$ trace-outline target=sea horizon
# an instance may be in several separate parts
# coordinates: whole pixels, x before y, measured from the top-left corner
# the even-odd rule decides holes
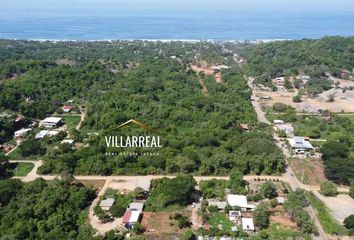
[[[134,40],[157,41],[222,41],[269,40],[286,40],[317,39],[327,36],[354,36],[354,15],[351,11],[345,12],[281,12],[243,12],[221,11],[212,13],[199,11],[173,12],[169,14],[163,12],[153,13],[149,11],[143,12],[118,12],[114,14],[106,14],[100,13],[95,15],[70,12],[62,14],[59,10],[56,14],[32,13],[25,15],[21,14],[5,15],[0,16],[0,39],[9,39],[43,41],[108,41],[119,40],[130,41]]]

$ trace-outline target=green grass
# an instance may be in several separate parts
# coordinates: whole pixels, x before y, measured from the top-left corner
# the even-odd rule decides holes
[[[218,225],[220,224],[223,226],[223,230],[226,231],[230,231],[231,233],[231,227],[235,226],[234,225],[226,216],[226,214],[221,212],[217,212],[210,215],[210,219],[206,222],[209,224],[214,228],[218,229]]]
[[[63,118],[63,122],[67,125],[67,129],[69,129],[76,128],[80,121],[80,116],[61,116],[59,117]]]
[[[347,229],[345,228],[341,225],[330,215],[330,211],[321,200],[316,197],[312,192],[311,192],[307,194],[307,198],[312,206],[315,210],[317,216],[325,232],[329,234],[336,234],[347,235],[348,233]]]
[[[267,229],[262,232],[266,232],[268,236],[267,240],[268,239],[280,240],[287,239],[302,239],[309,240],[311,239],[310,236],[303,233],[302,232],[295,229],[287,229],[276,223],[271,223],[268,229]],[[262,238],[255,236],[256,237],[252,237],[249,239],[255,240],[262,239]]]
[[[10,171],[13,175],[14,176],[25,176],[33,169],[34,165],[35,164],[29,163],[17,163],[12,165],[15,167],[10,170]]]
[[[40,156],[32,155],[25,157],[22,155],[19,148],[17,148],[17,149],[10,153],[8,156],[10,160],[38,160]]]

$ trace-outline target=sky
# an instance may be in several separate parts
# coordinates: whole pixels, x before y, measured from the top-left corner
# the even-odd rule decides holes
[[[1,5],[0,12],[3,17],[9,17],[24,14],[23,15],[61,13],[82,13],[95,15],[96,14],[113,14],[119,12],[135,12],[150,10],[152,15],[156,11],[171,11],[201,11],[210,10],[243,12],[241,11],[252,12],[262,11],[295,12],[319,12],[323,11],[330,12],[354,12],[354,0],[1,0]]]

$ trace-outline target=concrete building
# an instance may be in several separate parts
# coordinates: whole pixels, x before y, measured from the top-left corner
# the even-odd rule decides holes
[[[242,218],[242,229],[245,231],[255,231],[255,228],[254,223],[252,218]]]
[[[128,209],[132,211],[140,211],[142,212],[144,207],[144,203],[137,202],[133,202],[129,204]]]
[[[248,205],[247,197],[244,195],[236,195],[231,194],[227,195],[227,203],[232,207],[236,207],[234,206],[240,207],[242,211],[253,210],[255,209],[255,205],[249,204]]]
[[[208,199],[207,202],[208,200],[208,205],[210,206],[214,206],[218,207],[219,211],[220,210],[226,209],[225,208],[227,204],[225,201],[219,201],[212,199]]]
[[[306,151],[312,150],[313,148],[313,147],[310,142],[303,137],[299,137],[295,136],[297,137],[289,138],[288,141],[291,147],[295,153],[304,153]]]
[[[22,137],[23,137],[29,133],[27,132],[29,132],[33,129],[29,128],[23,128],[19,130],[14,132],[14,136],[15,138]]]
[[[56,117],[49,117],[45,119],[41,122],[41,126],[43,126],[47,128],[54,128],[59,126],[62,120],[62,118]]]
[[[139,222],[141,214],[141,211],[132,211],[128,209],[127,209],[123,216],[123,217],[122,221],[125,226],[129,229],[133,227],[137,222]]]
[[[113,205],[115,201],[115,199],[113,198],[108,198],[106,199],[101,201],[99,206],[103,209],[101,210],[107,211],[111,210],[110,209]]]

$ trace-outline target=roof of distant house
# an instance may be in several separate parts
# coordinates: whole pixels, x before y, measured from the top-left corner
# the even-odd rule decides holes
[[[35,135],[35,139],[41,139],[45,137],[49,132],[50,131],[45,130],[41,130],[40,132]]]
[[[212,199],[208,199],[207,202],[208,200],[208,205],[211,206],[217,206],[219,210],[220,209],[224,209],[225,208],[227,204],[226,201],[220,201]]]
[[[136,185],[136,187],[139,187],[145,190],[145,191],[149,191],[151,184],[151,182],[143,179],[139,179]]]
[[[26,128],[28,129],[23,128],[19,130],[14,132],[15,135],[22,134],[22,133],[26,133],[32,130],[31,128]]]
[[[289,138],[288,141],[292,148],[303,149],[313,149],[313,147],[309,141],[306,141],[304,137],[295,137],[293,138]]]
[[[24,116],[20,115],[16,115],[18,116],[16,117],[15,122],[18,122],[24,119]]]
[[[131,210],[143,211],[144,203],[135,202],[131,202],[133,203],[130,203],[128,208]]]
[[[45,118],[43,121],[43,123],[54,123],[56,124],[58,123],[63,119],[59,117],[47,117],[49,118]]]
[[[255,229],[254,225],[253,220],[252,218],[242,218],[242,226],[243,230],[250,230],[254,231]]]
[[[251,208],[251,209],[255,208],[255,206],[251,204],[248,204],[247,199],[247,197],[243,195],[237,195],[229,194],[231,195],[227,195],[227,202],[228,202],[230,206],[238,206],[242,208]]]
[[[279,120],[275,119],[273,122],[275,123],[273,124],[282,124],[285,122],[283,120]]]
[[[285,198],[283,197],[277,197],[277,202],[280,204],[284,204],[285,202]]]
[[[70,110],[74,107],[70,105],[66,105],[62,107],[64,108],[62,109],[66,110]]]
[[[130,215],[129,223],[135,223],[139,221],[139,216],[140,218],[141,211],[138,211],[134,210],[132,211],[131,212],[131,217]]]
[[[65,143],[72,144],[74,143],[74,140],[70,139],[65,139],[61,141],[61,144]]]
[[[129,218],[130,220],[131,214],[132,214],[130,210],[126,210],[123,216],[122,221],[124,223],[129,223]]]
[[[100,207],[111,207],[114,203],[115,199],[113,198],[108,198],[106,199],[101,201],[100,203]]]

